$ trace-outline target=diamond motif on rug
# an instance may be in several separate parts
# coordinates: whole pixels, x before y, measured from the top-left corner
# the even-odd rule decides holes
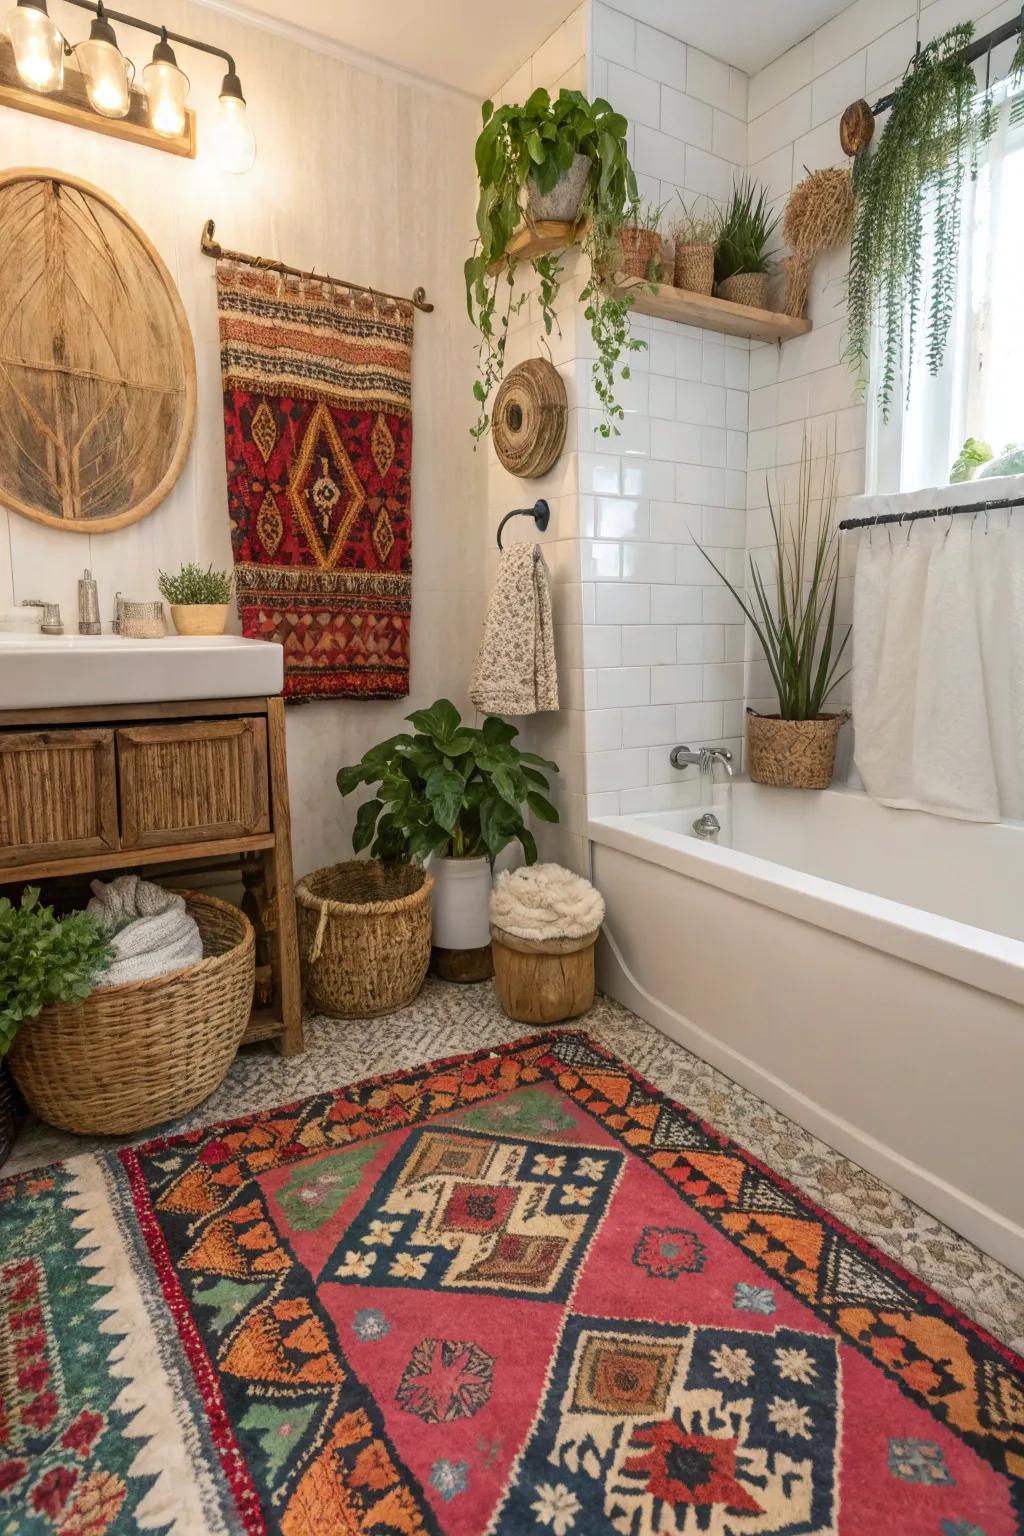
[[[322,404],[318,404],[310,417],[288,485],[288,495],[311,550],[322,570],[333,567],[365,502],[365,493],[339,435],[330,411]]]

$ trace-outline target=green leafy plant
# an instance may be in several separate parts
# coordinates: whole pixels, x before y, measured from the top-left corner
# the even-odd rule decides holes
[[[626,209],[622,226],[651,231],[658,231],[661,227],[663,217],[668,203],[655,204],[645,199],[638,199]]]
[[[732,276],[768,272],[771,266],[769,248],[780,221],[779,215],[771,213],[767,190],[746,178],[734,186],[730,200],[722,215],[716,244],[715,267],[715,280],[720,283]]]
[[[815,720],[832,692],[847,674],[836,674],[850,637],[850,627],[839,642],[836,633],[839,554],[838,533],[834,521],[837,479],[834,449],[827,453],[820,476],[816,476],[810,446],[805,439],[802,450],[796,507],[788,513],[784,505],[777,514],[769,492],[769,507],[774,543],[773,597],[755,555],[749,557],[749,594],[741,593],[699,544],[703,555],[728,588],[754,630],[766,658],[778,698],[781,718],[789,720]]]
[[[677,196],[680,206],[680,212],[670,224],[669,233],[676,245],[717,245],[722,229],[723,217],[721,210],[708,200],[694,200],[688,204],[677,188]]]
[[[903,358],[912,355],[919,328],[926,324],[926,358],[933,376],[941,367],[957,297],[963,180],[996,122],[989,95],[977,106],[975,76],[964,52],[973,35],[973,25],[965,22],[924,46],[911,62],[897,90],[887,122],[872,154],[861,151],[854,164],[855,209],[848,282],[848,359],[865,385],[872,328],[877,321],[880,337],[880,373],[878,395],[884,418],[888,418]],[[931,273],[926,272],[925,248],[934,250]],[[906,384],[909,399],[911,372],[908,368]]]
[[[30,886],[23,893],[17,907],[6,897],[0,899],[0,1057],[10,1049],[21,1022],[36,1016],[46,1004],[54,1002],[74,1003],[86,999],[100,974],[111,965],[112,949],[92,916],[82,911],[58,920],[51,906],[41,904],[39,888]]]
[[[987,442],[969,436],[965,441],[951,469],[949,479],[951,483],[960,483],[971,479],[977,469],[993,458],[993,449]]]
[[[510,320],[522,307],[526,292],[517,293],[518,263],[505,257],[510,241],[522,223],[524,197],[531,182],[541,194],[551,191],[579,153],[591,161],[580,209],[580,225],[600,223],[599,246],[622,225],[626,209],[637,200],[636,180],[627,155],[627,120],[600,97],[591,102],[581,93],[562,88],[554,102],[545,88],[537,88],[524,104],[509,104],[496,109],[490,100],[482,104],[483,127],[474,149],[479,186],[476,251],[464,264],[468,312],[480,332],[479,371],[473,390],[480,409],[472,434],[479,440],[490,429],[489,400],[503,375]],[[562,274],[560,255],[543,253],[527,262],[537,280],[539,305],[546,338],[557,329],[556,305]],[[603,376],[612,379],[621,347],[616,350],[616,328],[606,326],[594,332]],[[602,424],[605,436],[616,430],[611,412]]]
[[[432,854],[455,858],[496,857],[509,842],[519,840],[528,864],[537,861],[537,846],[523,819],[527,809],[544,822],[558,822],[558,812],[548,798],[548,773],[558,773],[556,764],[513,746],[518,730],[498,717],[488,716],[479,729],[465,725],[453,703],[441,698],[428,709],[415,711],[407,717],[415,731],[398,734],[370,749],[358,764],[339,770],[336,784],[344,797],[364,785],[376,786],[374,796],[359,806],[352,839],[356,853],[368,848],[372,856],[386,862],[411,859],[422,861]]]
[[[173,605],[219,605],[230,602],[232,581],[229,573],[222,571],[214,571],[211,564],[206,570],[194,563],[182,564],[179,574],[171,574],[161,570],[158,575],[158,588],[164,598]]]
[[[617,219],[607,217],[595,210],[591,215],[583,242],[583,249],[589,264],[590,276],[579,297],[597,350],[591,366],[592,382],[603,412],[603,418],[596,430],[606,439],[618,434],[617,423],[624,418],[624,411],[615,398],[616,376],[627,381],[631,376],[629,365],[620,361],[623,355],[645,350],[646,343],[631,334],[629,316],[634,296],[632,291],[615,290],[603,281],[602,274],[612,270],[616,261],[619,227]]]

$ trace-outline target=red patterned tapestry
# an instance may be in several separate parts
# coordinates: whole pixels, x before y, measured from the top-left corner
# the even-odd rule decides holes
[[[355,1084],[280,1109],[0,1181],[0,1531],[29,1536],[115,1536],[142,1528],[174,1536],[883,1536],[1019,1536],[1024,1529],[1024,1362],[757,1160],[650,1085],[583,1032],[534,1035],[508,1046]]]
[[[368,294],[219,261],[217,276],[229,510],[239,611],[245,636],[281,643],[284,650],[286,698],[394,697],[408,694],[411,595],[411,394],[412,306]]]

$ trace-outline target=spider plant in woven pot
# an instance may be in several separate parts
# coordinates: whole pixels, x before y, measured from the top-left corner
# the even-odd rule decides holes
[[[383,860],[428,860],[433,882],[433,969],[451,981],[478,981],[492,974],[488,907],[494,859],[513,841],[519,842],[528,865],[537,861],[537,845],[524,819],[529,811],[541,821],[556,822],[559,814],[548,798],[548,773],[559,771],[554,763],[515,747],[516,727],[489,715],[479,729],[464,725],[454,704],[444,698],[407,717],[415,730],[391,738],[369,751],[359,764],[340,770],[337,785],[344,796],[362,785],[375,785],[374,796],[359,807],[353,835],[354,851],[370,848],[371,856]]]
[[[604,437],[614,435],[623,413],[614,398],[615,376],[628,377],[628,367],[619,363],[623,355],[644,345],[630,337],[627,316],[630,301],[602,288],[603,262],[623,225],[626,209],[637,202],[637,188],[627,149],[628,121],[601,97],[591,102],[582,93],[562,88],[554,101],[546,89],[538,87],[525,102],[495,108],[489,100],[482,104],[483,125],[474,150],[479,185],[476,249],[464,266],[469,314],[481,335],[474,391],[480,414],[471,434],[479,440],[491,427],[488,404],[503,375],[510,323],[528,296],[519,281],[519,265],[530,267],[545,337],[559,329],[555,310],[563,274],[561,250],[548,250],[521,262],[506,254],[520,226],[555,220],[571,226],[565,243],[579,233],[591,274],[579,297],[597,348],[592,374],[605,416],[598,429]]]
[[[682,210],[672,223],[669,231],[674,247],[674,260],[672,278],[675,287],[698,294],[711,295],[714,287],[715,251],[722,223],[722,214],[711,202],[703,207],[696,202],[689,204],[677,192]]]
[[[758,188],[750,178],[734,185],[731,198],[722,216],[715,253],[715,277],[718,295],[723,299],[763,310],[768,308],[772,266],[769,251],[780,217],[769,210],[767,188]]]
[[[808,789],[828,788],[832,780],[839,731],[849,716],[847,711],[826,712],[823,706],[848,673],[838,671],[850,637],[850,626],[840,640],[836,632],[839,553],[838,532],[835,525],[836,467],[834,451],[826,454],[818,474],[806,439],[802,450],[796,506],[776,508],[768,495],[774,545],[771,590],[754,554],[749,558],[749,590],[744,594],[728,580],[704,549],[700,550],[733,595],[753,629],[766,659],[779,702],[778,714],[762,715],[747,709],[747,768],[754,783]]]

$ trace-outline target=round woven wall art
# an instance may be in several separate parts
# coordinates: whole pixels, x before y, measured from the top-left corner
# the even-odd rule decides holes
[[[545,359],[533,358],[517,366],[507,375],[498,392],[493,413],[492,431],[496,453],[503,466],[511,473],[524,478],[537,478],[546,473],[557,461],[564,443],[567,420],[567,398],[563,381],[554,366]]]

